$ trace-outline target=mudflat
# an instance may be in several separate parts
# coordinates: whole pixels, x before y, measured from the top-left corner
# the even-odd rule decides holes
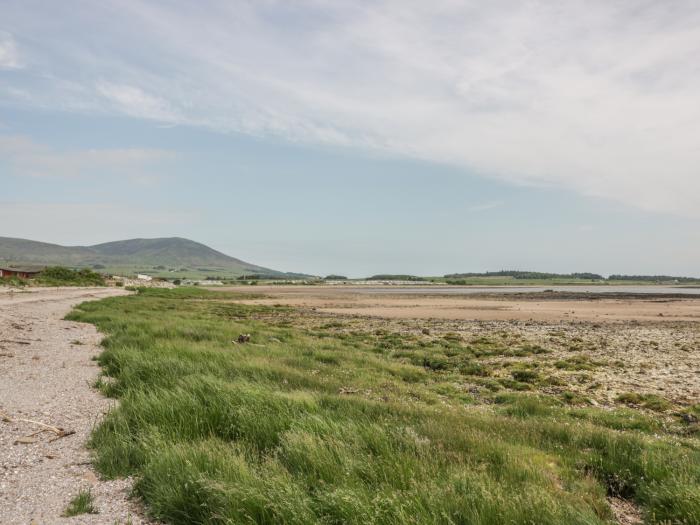
[[[227,290],[260,293],[265,297],[250,299],[248,303],[265,305],[282,304],[316,309],[323,312],[386,318],[424,318],[463,320],[531,320],[544,321],[573,320],[598,322],[633,321],[700,321],[700,296],[681,296],[673,294],[561,293],[530,293],[525,287],[521,293],[465,293],[460,295],[451,290],[449,295],[430,290],[423,293],[419,291],[406,294],[392,286],[373,288],[371,294],[361,287],[343,286],[258,286],[223,288]]]

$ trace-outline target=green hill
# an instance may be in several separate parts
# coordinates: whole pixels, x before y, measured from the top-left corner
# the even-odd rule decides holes
[[[254,274],[282,278],[302,277],[302,274],[289,274],[255,265],[227,255],[200,243],[182,238],[133,239],[99,244],[92,246],[76,246],[72,247],[8,237],[0,237],[0,264],[27,264],[62,265],[74,267],[90,267],[116,273],[148,273],[152,275],[185,276],[200,277],[204,276],[221,277],[234,277],[246,274]]]

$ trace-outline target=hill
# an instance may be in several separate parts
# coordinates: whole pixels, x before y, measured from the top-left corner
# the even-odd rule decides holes
[[[112,272],[142,272],[154,275],[185,276],[211,276],[232,277],[248,274],[255,274],[281,278],[286,277],[298,277],[302,274],[289,274],[255,265],[227,255],[198,242],[178,237],[147,239],[133,239],[104,243],[91,246],[65,246],[17,238],[0,237],[0,264],[36,264],[99,268]]]

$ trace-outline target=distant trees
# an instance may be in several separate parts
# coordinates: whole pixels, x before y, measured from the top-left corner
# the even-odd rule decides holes
[[[678,277],[663,275],[624,275],[618,274],[610,275],[607,279],[600,274],[585,272],[563,274],[528,271],[503,270],[492,272],[481,272],[446,274],[444,278],[455,285],[455,280],[477,277],[508,277],[519,280],[538,280],[561,279],[576,279],[594,281],[632,281],[655,282],[677,282],[681,283],[696,282],[700,280],[699,278],[689,277]]]
[[[345,280],[349,279],[345,276],[332,274],[330,275],[328,275],[322,279],[329,281],[334,280]]]
[[[250,280],[271,280],[279,278],[275,275],[257,274],[248,274],[237,277],[237,280],[241,281]]]
[[[609,276],[608,280],[629,281],[661,282],[696,282],[700,280],[700,278],[690,277],[682,277],[662,275],[621,275],[615,274]]]
[[[422,277],[412,275],[394,274],[378,274],[367,278],[367,280],[373,280],[380,281],[385,280],[389,281],[393,280],[400,281],[425,281],[430,279]]]
[[[541,272],[508,270],[500,270],[502,271],[474,273],[464,273],[448,274],[444,276],[447,279],[458,279],[472,277],[509,277],[522,280],[551,279],[561,278],[568,279],[601,280],[606,279],[601,275],[587,272],[579,273],[562,274]]]

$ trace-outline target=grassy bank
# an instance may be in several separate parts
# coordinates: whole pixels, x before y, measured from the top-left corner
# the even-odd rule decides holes
[[[194,289],[149,289],[134,296],[84,303],[69,318],[93,323],[108,335],[100,361],[105,375],[100,388],[122,401],[96,430],[91,441],[99,470],[107,477],[136,475],[135,489],[155,516],[169,523],[330,523],[581,524],[614,523],[608,496],[634,501],[648,523],[700,523],[700,440],[666,426],[662,419],[640,413],[571,407],[554,398],[533,393],[496,393],[486,404],[455,387],[455,376],[473,372],[470,350],[455,342],[442,342],[442,354],[461,359],[459,367],[439,366],[426,359],[395,358],[401,344],[381,344],[301,330],[284,321],[285,308],[247,306],[227,302],[227,294]],[[240,334],[251,334],[250,343],[233,344]],[[434,355],[435,348],[421,348],[424,355]]]

